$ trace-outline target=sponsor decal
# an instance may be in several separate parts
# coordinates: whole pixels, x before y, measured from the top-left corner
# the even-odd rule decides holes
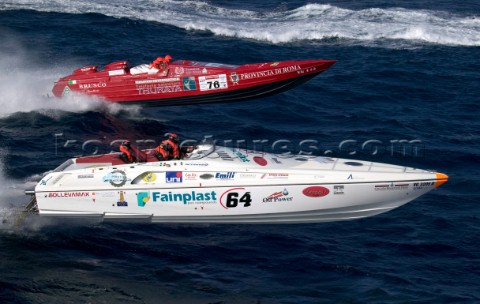
[[[334,195],[343,195],[344,193],[344,185],[334,185]]]
[[[288,173],[270,173],[268,174],[263,174],[261,178],[264,179],[288,179],[289,175]]]
[[[312,187],[308,187],[303,190],[303,194],[308,197],[321,197],[325,196],[329,194],[329,189],[326,188],[321,186],[310,186]]]
[[[235,175],[235,172],[227,172],[225,173],[217,173],[215,174],[215,178],[218,179],[223,180],[234,179]]]
[[[180,75],[184,73],[185,71],[183,67],[175,67],[175,74],[179,74]]]
[[[238,174],[239,178],[246,179],[255,179],[257,176],[257,174],[253,173],[240,173]]]
[[[293,197],[287,195],[290,194],[286,188],[282,191],[274,192],[274,193],[263,199],[264,204],[265,203],[272,202],[289,202],[293,200]]]
[[[261,166],[266,166],[268,163],[266,159],[262,157],[258,156],[255,156],[253,159],[255,163],[256,163]]]
[[[244,207],[248,207],[251,206],[252,201],[250,192],[246,192],[244,188],[232,188],[223,193],[220,198],[220,203],[222,207],[226,209],[230,208],[234,208],[238,206],[239,204],[243,204]]]
[[[344,162],[344,164],[351,166],[363,166],[364,164],[359,162],[349,161],[348,162]]]
[[[237,76],[236,72],[232,72],[230,75],[230,79],[231,81],[234,85],[238,85],[239,79],[238,74]]]
[[[103,182],[109,182],[112,186],[117,187],[122,187],[127,182],[127,178],[126,173],[120,170],[115,170],[103,177]]]
[[[207,74],[208,72],[206,68],[203,68],[202,70],[202,74]]]
[[[222,151],[217,151],[217,153],[220,157],[223,160],[232,161],[235,159],[227,153],[228,152]]]
[[[215,177],[211,174],[206,173],[199,176],[201,177],[199,178],[203,179],[207,179],[207,180],[212,178]]]
[[[277,66],[280,62],[273,62],[273,63],[269,65],[272,67],[273,67]]]
[[[117,206],[121,206],[123,207],[128,206],[128,202],[125,201],[124,197],[124,193],[125,192],[121,191],[119,193],[119,200],[117,202]]]
[[[88,89],[103,88],[107,87],[107,83],[103,82],[97,82],[99,83],[94,83],[80,84],[79,87],[81,89]]]
[[[185,163],[186,166],[207,166],[210,164],[206,163]]]
[[[172,172],[166,172],[166,183],[182,183],[182,176],[183,176],[181,171],[174,171]]]
[[[192,191],[188,193],[174,193],[170,192],[166,193],[158,192],[152,192],[152,196],[153,202],[169,202],[174,203],[179,202],[185,204],[183,205],[190,204],[199,204],[216,203],[217,195],[215,191],[205,191],[200,192],[196,191]]]
[[[139,85],[142,84],[148,84],[159,83],[172,82],[176,82],[180,81],[180,78],[175,77],[173,78],[167,78],[157,79],[139,80],[135,81],[135,84]]]
[[[157,178],[157,175],[155,173],[151,172],[147,172],[143,174],[142,179],[143,181],[148,183],[153,182],[155,182]]]
[[[200,76],[198,78],[200,89],[200,91],[207,91],[211,90],[224,89],[228,88],[228,86],[226,74],[219,74],[221,75]]]
[[[70,85],[74,85],[78,83],[77,82],[76,80],[68,80],[68,84]]]
[[[250,162],[250,160],[243,154],[239,151],[234,151],[235,155],[243,162]]]
[[[186,180],[196,180],[198,178],[198,174],[196,173],[190,173],[186,172],[184,173],[183,174],[183,178]]]
[[[279,160],[277,159],[279,158],[273,157],[272,160],[277,164],[281,164],[283,163]]]
[[[70,95],[68,94],[72,91],[71,90],[68,86],[65,86],[63,92],[62,91],[62,96],[63,96]]]
[[[54,176],[50,176],[50,177],[44,180],[41,180],[40,185],[44,186],[45,184],[46,186],[47,182]]]
[[[294,65],[292,66],[291,66],[262,71],[245,73],[239,75],[240,79],[241,80],[245,80],[259,78],[268,77],[297,71],[301,69],[299,65]]]
[[[94,174],[81,174],[76,177],[79,179],[81,179],[94,178]]]
[[[375,185],[375,191],[382,191],[399,190],[407,190],[408,188],[408,183],[404,184],[396,184],[390,183],[392,184],[387,184]]]
[[[151,197],[151,195],[149,191],[143,191],[136,194],[137,196],[137,204],[139,207],[143,207],[150,201]]]
[[[48,197],[51,198],[61,198],[80,197],[90,197],[90,192],[51,192],[53,193],[49,193]]]
[[[416,190],[421,190],[427,188],[433,188],[435,184],[435,182],[416,182],[418,183],[413,183],[413,189]]]
[[[142,85],[137,86],[138,93],[139,95],[160,94],[169,93],[182,92],[183,90],[179,83],[164,83],[164,84]]]
[[[197,89],[195,79],[195,77],[186,77],[182,78],[183,87],[184,91],[196,90]]]
[[[108,71],[109,76],[115,76],[124,75],[125,73],[126,72],[122,69],[118,69],[120,70],[114,70]]]

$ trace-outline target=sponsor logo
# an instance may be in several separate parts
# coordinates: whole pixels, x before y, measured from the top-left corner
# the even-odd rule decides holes
[[[270,173],[268,174],[263,174],[261,178],[264,179],[288,179],[289,175],[288,173]]]
[[[174,202],[172,203],[180,202],[184,204],[203,203],[203,204],[208,203],[216,203],[217,195],[215,191],[203,192],[192,191],[189,193],[174,193],[170,192],[166,193],[158,192],[152,192],[152,196],[153,202]]]
[[[185,72],[183,67],[175,67],[175,74],[179,74],[180,75],[184,73]]]
[[[200,175],[200,178],[203,179],[210,179],[214,177],[212,174],[209,174],[208,173]]]
[[[279,158],[273,157],[272,160],[277,164],[281,164],[283,163],[279,160],[277,159]]]
[[[235,176],[235,172],[227,172],[225,173],[216,173],[215,176],[216,179],[226,180],[229,179],[233,179]]]
[[[48,197],[51,198],[61,198],[80,197],[90,197],[90,192],[51,192],[53,193],[49,193]]]
[[[282,191],[274,192],[274,193],[267,197],[263,199],[264,204],[265,203],[270,202],[289,202],[293,200],[293,197],[287,195],[290,194],[286,188]]]
[[[246,179],[255,179],[257,176],[257,174],[253,173],[242,173],[238,174],[239,178]]]
[[[158,94],[171,93],[179,92],[183,91],[182,87],[177,83],[165,83],[167,84],[146,85],[138,86],[137,88],[139,96],[140,95]]]
[[[81,89],[88,89],[103,88],[107,87],[107,84],[103,82],[98,82],[100,83],[94,83],[80,84],[79,87]]]
[[[183,174],[183,178],[186,180],[196,180],[198,177],[197,173],[189,173],[187,172]]]
[[[48,181],[53,177],[51,175],[48,179],[42,180],[41,179],[40,185],[46,185]]]
[[[78,82],[75,80],[68,80],[68,84],[70,85],[74,85]]]
[[[435,182],[420,182],[418,183],[413,183],[413,189],[416,190],[421,190],[427,188],[432,188],[435,184]]]
[[[266,166],[268,163],[266,159],[262,157],[258,156],[255,156],[253,159],[255,163],[256,163],[261,166]]]
[[[195,77],[186,77],[182,78],[183,87],[184,91],[196,90],[197,89],[195,79]]]
[[[221,159],[222,157],[222,160],[232,161],[235,159],[226,152],[224,151],[217,151],[217,153],[220,157]]]
[[[308,187],[303,190],[303,194],[308,197],[321,197],[325,196],[329,194],[329,189],[326,188],[321,186],[310,186],[312,187]]]
[[[157,79],[139,80],[135,81],[135,84],[146,84],[159,83],[172,82],[176,82],[180,81],[180,78],[176,78],[176,77],[174,78],[167,78]]]
[[[125,201],[124,197],[124,193],[125,192],[121,191],[119,193],[119,200],[117,202],[117,206],[125,207],[128,206],[128,202]]]
[[[137,194],[137,204],[139,207],[143,207],[150,201],[151,197],[150,192],[148,191],[143,191],[138,193]]]
[[[143,174],[142,179],[143,181],[148,183],[149,182],[155,182],[157,178],[157,175],[155,173],[151,172],[147,172]]]
[[[176,171],[178,172],[166,172],[166,183],[182,183],[182,172],[180,171]]]
[[[243,162],[250,162],[250,160],[243,154],[239,151],[234,151],[235,155]]]
[[[238,85],[239,80],[239,76],[235,73],[237,72],[232,72],[230,76],[230,78],[231,82],[235,85]]]
[[[94,178],[94,175],[92,174],[80,174],[82,175],[78,175],[77,178],[80,179]]]
[[[272,67],[274,67],[278,65],[280,63],[278,62],[273,62],[273,63],[269,65]]]
[[[210,164],[206,163],[185,163],[186,166],[207,166]]]
[[[344,193],[344,186],[342,185],[334,185],[334,194],[337,195],[343,195]]]
[[[112,186],[117,187],[122,187],[127,182],[127,178],[126,174],[122,171],[118,170],[115,170],[103,177],[103,182],[109,182]]]
[[[259,78],[273,76],[281,74],[293,72],[297,71],[301,69],[299,65],[295,65],[291,66],[269,70],[254,72],[245,73],[238,75],[240,76],[240,80],[245,80]]]
[[[399,190],[407,190],[408,188],[408,183],[404,184],[394,184],[393,183],[389,184],[375,185],[375,191],[382,191]]]
[[[70,94],[69,93],[71,92],[71,89],[67,86],[65,86],[63,92],[62,91],[62,96],[66,96]]]

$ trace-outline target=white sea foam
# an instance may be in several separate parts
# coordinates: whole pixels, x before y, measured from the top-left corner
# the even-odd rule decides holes
[[[72,94],[65,98],[59,99],[52,96],[51,89],[55,81],[62,76],[70,74],[72,70],[77,67],[71,66],[62,66],[64,67],[52,66],[46,67],[34,62],[31,58],[38,58],[34,50],[29,50],[16,40],[11,34],[2,32],[2,45],[0,45],[0,118],[16,112],[38,111],[50,116],[58,117],[63,112],[84,112],[92,110],[101,111],[111,114],[115,114],[121,110],[124,110],[134,115],[138,114],[140,107],[124,107],[118,104],[106,103],[95,97],[89,96]]]
[[[473,16],[459,16],[448,13],[428,10],[411,10],[399,8],[351,10],[323,4],[308,4],[292,10],[268,12],[224,8],[215,6],[202,1],[145,0],[141,1],[125,0],[121,4],[107,0],[78,0],[74,1],[58,0],[45,1],[31,0],[6,0],[0,6],[0,10],[15,9],[31,9],[40,11],[78,14],[89,13],[100,13],[111,17],[153,21],[170,25],[189,30],[200,30],[209,31],[217,35],[252,39],[274,43],[286,43],[298,41],[312,41],[333,38],[361,43],[389,39],[447,45],[468,46],[480,46],[480,18]]]

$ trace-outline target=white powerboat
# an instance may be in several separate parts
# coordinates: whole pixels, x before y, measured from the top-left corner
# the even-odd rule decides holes
[[[448,180],[448,175],[436,172],[380,163],[324,157],[309,157],[301,156],[282,158],[272,154],[208,145],[199,145],[190,153],[185,154],[182,160],[158,161],[150,154],[143,163],[125,164],[117,153],[70,159],[43,178],[29,194],[34,196],[29,208],[45,216],[65,216],[102,217],[106,219],[135,219],[163,223],[298,223],[321,222],[357,219],[376,215],[396,208],[436,188]]]

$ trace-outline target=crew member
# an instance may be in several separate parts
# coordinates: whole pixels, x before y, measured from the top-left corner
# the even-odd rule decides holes
[[[134,155],[134,152],[131,146],[130,141],[126,140],[125,142],[124,140],[120,146],[120,152],[122,152],[120,156],[121,159],[125,161],[123,162],[130,163],[136,161],[136,159]]]
[[[170,154],[170,150],[169,152],[170,147],[167,145],[162,143],[154,150],[154,154],[158,160],[162,161],[169,160]]]
[[[179,143],[178,136],[178,135],[174,133],[171,133],[167,139],[161,142],[164,144],[168,146],[170,151],[170,159],[180,159],[180,151],[178,141]]]

